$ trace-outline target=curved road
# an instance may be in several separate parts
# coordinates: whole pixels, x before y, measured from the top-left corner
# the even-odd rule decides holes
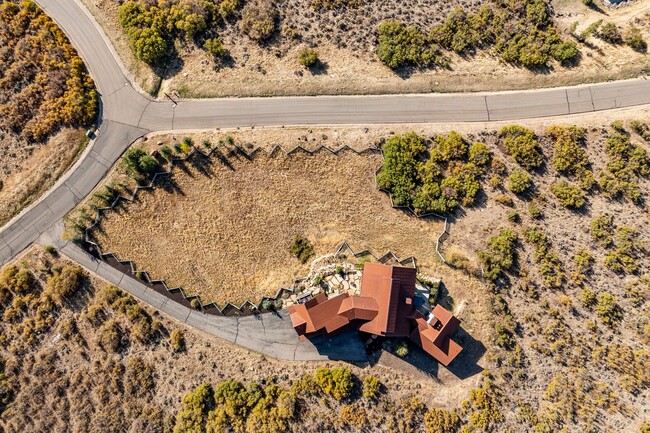
[[[152,131],[248,126],[414,123],[431,123],[511,120],[564,115],[650,104],[650,81],[639,79],[573,87],[496,93],[357,96],[334,96],[183,100],[175,104],[170,101],[153,99],[134,88],[102,30],[82,5],[72,0],[35,0],[60,25],[80,54],[94,79],[101,98],[100,126],[96,138],[79,160],[60,181],[37,202],[25,210],[0,230],[0,266],[6,263],[55,226],[59,227],[63,216],[90,193],[128,146],[137,138]]]

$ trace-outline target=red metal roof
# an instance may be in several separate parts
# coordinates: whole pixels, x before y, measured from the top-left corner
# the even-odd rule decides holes
[[[345,293],[328,298],[322,293],[305,303],[289,307],[290,318],[295,329],[302,338],[324,332],[328,334],[341,329],[353,322],[362,322],[359,326],[360,331],[388,337],[408,337],[440,362],[446,366],[461,352],[462,348],[450,338],[460,325],[460,321],[440,305],[436,305],[428,324],[423,315],[416,310],[412,301],[415,293],[416,269],[392,266],[375,263],[365,263],[363,271],[360,296],[350,296]]]

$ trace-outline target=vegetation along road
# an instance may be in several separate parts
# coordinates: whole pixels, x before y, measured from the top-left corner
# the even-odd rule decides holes
[[[650,103],[650,81],[640,79],[574,87],[481,94],[449,94],[257,98],[194,100],[153,100],[134,87],[102,31],[85,9],[73,0],[37,0],[38,4],[63,28],[86,63],[101,96],[99,127],[96,138],[77,163],[41,200],[25,210],[0,230],[0,265],[6,263],[61,221],[64,215],[90,193],[124,151],[136,138],[153,131],[245,126],[327,124],[368,124],[513,120],[518,119],[565,115],[641,105]]]

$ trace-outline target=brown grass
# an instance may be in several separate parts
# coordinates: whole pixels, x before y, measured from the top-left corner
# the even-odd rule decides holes
[[[44,144],[29,144],[11,135],[7,135],[0,143],[2,154],[0,160],[0,227],[36,199],[54,183],[70,166],[82,150],[87,142],[83,129],[66,128],[51,138]]]
[[[308,271],[308,265],[302,265],[287,251],[292,239],[298,235],[307,237],[313,244],[317,255],[333,252],[345,240],[358,249],[367,248],[381,255],[390,249],[403,258],[414,254],[423,270],[432,270],[435,262],[434,241],[441,228],[440,221],[420,220],[404,212],[391,209],[389,198],[374,186],[374,173],[381,164],[381,155],[358,155],[346,150],[337,156],[324,151],[313,156],[303,153],[270,157],[259,153],[250,161],[243,157],[229,158],[232,169],[213,159],[209,161],[207,177],[189,163],[185,165],[187,171],[178,168],[173,176],[179,190],[170,193],[164,187],[139,196],[139,200],[120,211],[107,214],[95,236],[104,249],[135,261],[140,269],[150,271],[154,277],[167,279],[168,284],[183,286],[188,292],[201,295],[205,301],[214,300],[219,303],[236,302],[272,294],[281,286],[285,286]]]

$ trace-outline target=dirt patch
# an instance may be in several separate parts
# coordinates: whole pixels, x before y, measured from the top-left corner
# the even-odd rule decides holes
[[[232,58],[225,64],[217,64],[193,43],[177,44],[178,58],[162,73],[163,81],[160,90],[169,93],[176,91],[182,97],[204,97],[270,95],[357,94],[481,91],[509,90],[559,86],[635,77],[646,73],[650,68],[648,56],[626,47],[607,44],[593,37],[579,45],[582,55],[579,66],[568,68],[554,64],[544,74],[504,64],[485,51],[466,58],[450,54],[452,65],[449,69],[417,71],[405,75],[394,73],[375,57],[377,25],[385,19],[398,19],[427,28],[443,20],[454,7],[461,5],[467,10],[474,10],[480,3],[417,1],[405,6],[400,1],[363,2],[364,6],[357,10],[314,12],[307,0],[294,0],[283,3],[280,11],[282,26],[295,29],[302,35],[300,41],[278,35],[270,42],[261,46],[241,34],[235,21],[219,30],[219,35]],[[600,12],[585,6],[580,0],[559,0],[553,3],[557,23],[568,39],[568,29],[574,21],[579,21],[578,33],[591,22],[601,18],[619,23],[622,28],[633,22],[640,27],[646,40],[650,40],[650,30],[647,17],[650,7],[648,2],[640,1],[624,8],[602,8]],[[157,91],[159,82],[151,68],[133,58],[128,42],[117,19],[118,3],[106,0],[95,1],[82,0],[102,25],[129,70],[146,91]],[[302,68],[298,61],[299,52],[306,46],[316,46],[320,53],[321,66],[312,71]]]

